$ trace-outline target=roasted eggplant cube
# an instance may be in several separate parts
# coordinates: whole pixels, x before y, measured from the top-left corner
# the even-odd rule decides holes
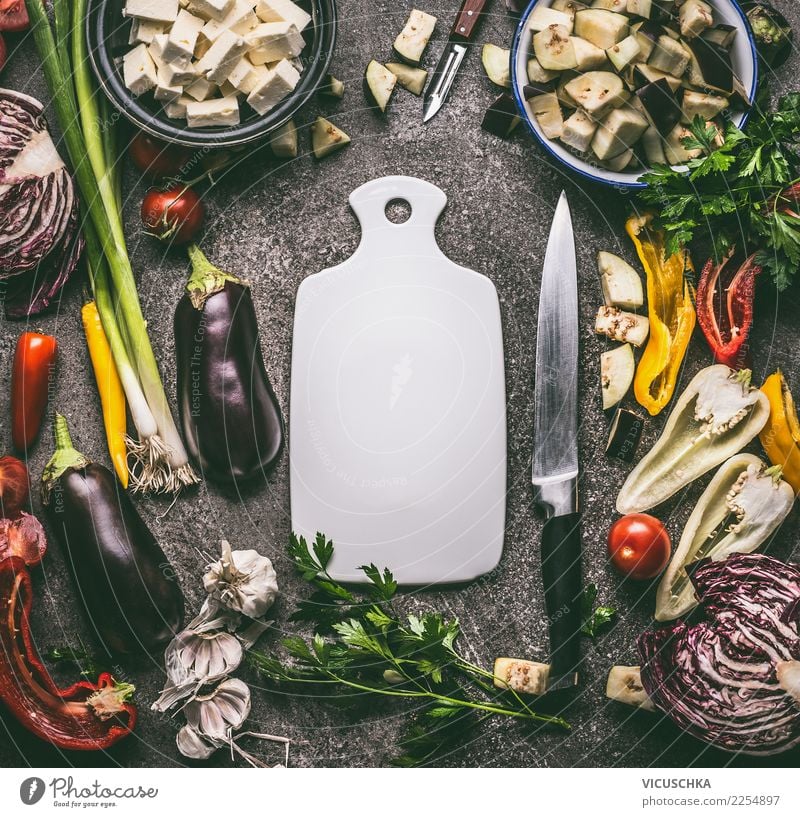
[[[639,89],[636,94],[648,119],[660,134],[668,134],[681,119],[681,107],[675,94],[666,79],[662,78]]]
[[[482,121],[482,128],[488,132],[501,138],[507,138],[520,123],[518,112],[515,101],[511,95],[504,93],[497,98],[486,112]]]
[[[685,43],[693,58],[691,82],[703,89],[714,89],[730,95],[734,90],[734,75],[730,52],[726,49],[702,38],[696,38]]]
[[[637,414],[624,408],[617,408],[611,426],[606,451],[606,455],[611,458],[616,459],[624,463],[629,464],[633,462],[641,437],[645,422],[643,418]]]
[[[372,105],[383,113],[388,105],[397,81],[397,76],[379,62],[373,60],[368,64],[365,74],[364,82],[365,94]]]
[[[568,29],[563,26],[553,25],[542,31],[536,33],[533,37],[533,47],[535,56],[543,68],[547,70],[559,71],[577,68],[577,61],[574,46]]]
[[[412,65],[418,65],[436,26],[437,18],[424,12],[413,9],[405,26],[394,42],[393,49],[400,59]]]

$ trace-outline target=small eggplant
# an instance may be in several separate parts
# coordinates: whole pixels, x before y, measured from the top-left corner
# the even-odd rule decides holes
[[[210,481],[227,483],[247,481],[270,469],[277,461],[283,446],[283,420],[261,354],[257,319],[248,284],[212,265],[198,247],[192,245],[189,249],[193,270],[175,314],[175,333],[178,379],[178,402],[184,438],[190,455]]]
[[[73,447],[65,418],[57,413],[55,424],[56,450],[42,476],[43,500],[50,526],[65,547],[65,554],[92,627],[103,647],[112,654],[154,652],[164,647],[182,627],[184,609],[184,599],[169,561],[111,471],[99,464],[90,462]]]

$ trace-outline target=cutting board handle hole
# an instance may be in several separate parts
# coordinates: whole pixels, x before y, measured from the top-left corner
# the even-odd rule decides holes
[[[400,198],[393,198],[386,204],[385,213],[387,220],[395,224],[400,224],[404,223],[410,219],[412,212],[411,204],[406,199]]]

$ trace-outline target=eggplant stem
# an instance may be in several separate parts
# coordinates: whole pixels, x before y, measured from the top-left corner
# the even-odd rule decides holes
[[[80,470],[88,466],[89,460],[81,453],[74,448],[66,419],[63,415],[56,413],[54,424],[54,433],[56,445],[56,450],[44,470],[42,477],[42,498],[44,503],[48,505],[50,492],[54,483],[68,469]]]
[[[212,264],[196,244],[190,244],[187,250],[192,266],[192,273],[186,284],[186,292],[192,304],[198,311],[202,311],[206,301],[209,297],[223,290],[226,283],[230,282],[242,286],[249,286],[246,282]]]

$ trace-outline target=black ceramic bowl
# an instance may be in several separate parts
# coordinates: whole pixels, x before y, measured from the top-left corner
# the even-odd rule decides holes
[[[233,147],[259,140],[287,121],[311,98],[325,78],[335,43],[337,18],[336,0],[295,0],[312,15],[312,21],[302,32],[307,44],[300,57],[304,65],[300,81],[294,91],[265,115],[260,115],[241,103],[242,121],[238,126],[211,128],[189,128],[183,120],[169,119],[149,92],[138,99],[124,85],[121,70],[116,61],[132,47],[128,43],[131,21],[121,14],[126,0],[89,0],[86,22],[90,57],[98,81],[113,105],[138,128],[160,139],[192,147]]]

